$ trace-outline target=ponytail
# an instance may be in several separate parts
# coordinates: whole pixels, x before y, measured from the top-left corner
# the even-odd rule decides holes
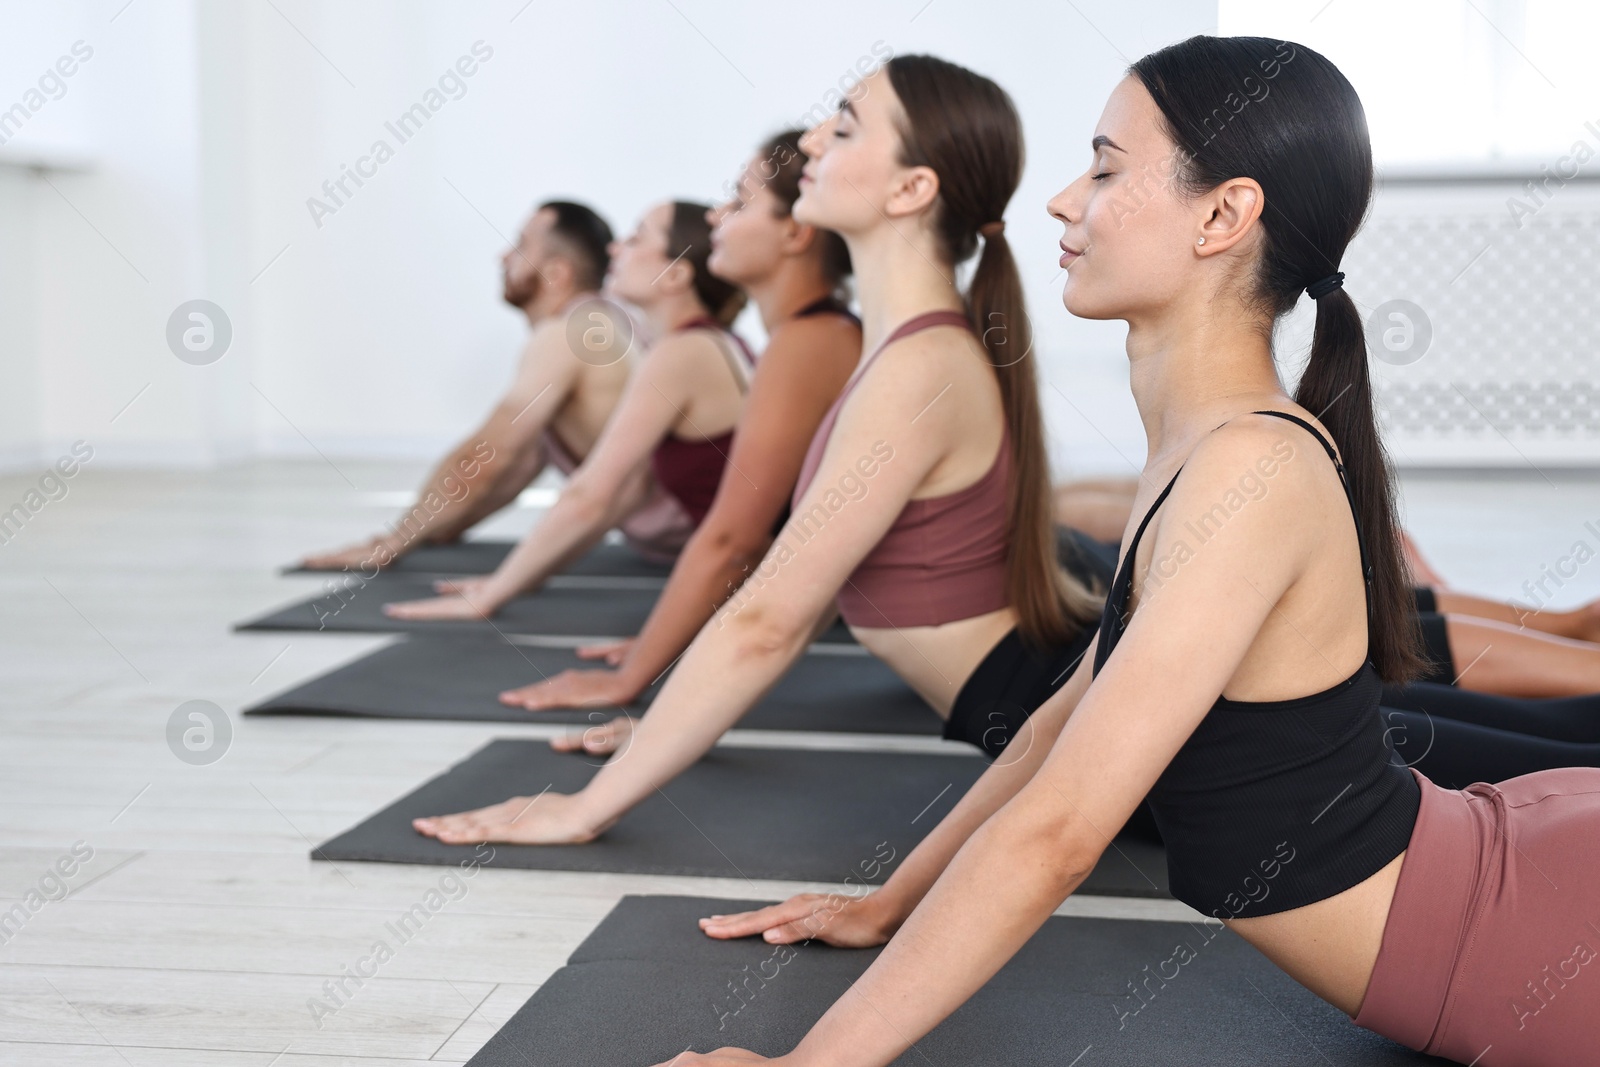
[[[984,245],[966,296],[968,316],[997,375],[1012,452],[1012,473],[1009,491],[1009,537],[1006,588],[1023,639],[1036,647],[1060,646],[1100,613],[1099,598],[1058,565],[1051,511],[1049,472],[1034,364],[1031,359],[1032,337],[1016,263],[1003,234],[1002,214],[1020,181],[1024,157],[1021,124],[1013,101],[995,82],[962,67],[927,55],[905,55],[892,58],[884,66],[906,117],[901,126],[901,161],[908,166],[929,166],[940,176],[939,199],[933,221],[948,263],[962,263],[975,253],[982,233]]]
[[[1031,323],[1026,313],[1019,272],[1000,225],[987,236],[966,296],[968,312],[996,374],[1005,411],[1012,464],[1008,503],[1009,529],[1007,580],[1008,601],[1018,615],[1018,630],[1025,640],[1037,647],[1059,646],[1069,641],[1078,629],[1095,621],[1102,603],[1094,593],[1063,571],[1058,562],[1050,497],[1049,467],[1032,350]]]
[[[674,201],[672,218],[667,235],[667,254],[669,258],[682,260],[691,266],[693,273],[693,291],[709,314],[724,328],[731,327],[746,303],[746,295],[743,290],[711,273],[707,265],[711,252],[711,228],[707,219],[708,205],[683,201]]]
[[[1423,672],[1422,639],[1408,576],[1403,565],[1393,475],[1376,425],[1367,352],[1361,317],[1351,297],[1340,287],[1316,300],[1316,318],[1310,358],[1294,395],[1295,402],[1315,415],[1335,440],[1346,474],[1361,535],[1367,547],[1370,584],[1369,657],[1380,676],[1391,682],[1414,679]]]

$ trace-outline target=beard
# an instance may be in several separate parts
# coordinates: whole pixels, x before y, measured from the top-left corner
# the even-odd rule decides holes
[[[515,278],[508,270],[503,277],[503,299],[509,305],[523,310],[538,297],[540,289],[540,277],[537,271],[531,271],[521,279]]]

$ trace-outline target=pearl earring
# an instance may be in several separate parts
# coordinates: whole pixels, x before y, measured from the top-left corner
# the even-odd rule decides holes
[[[1203,236],[1198,239],[1197,244],[1201,245],[1205,245],[1205,239]]]

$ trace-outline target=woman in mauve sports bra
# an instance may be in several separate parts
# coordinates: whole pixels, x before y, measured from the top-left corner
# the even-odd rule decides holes
[[[791,1053],[771,1059],[738,1050],[675,1057],[673,1067],[759,1063],[875,1067],[891,1063],[995,975],[1092,870],[1110,838],[1146,796],[1167,841],[1170,882],[1177,898],[1223,922],[1306,987],[1365,1026],[1412,1047],[1480,1067],[1553,1067],[1593,1062],[1600,1023],[1600,890],[1600,769],[1556,769],[1454,792],[1388,760],[1377,710],[1380,687],[1421,669],[1382,449],[1376,431],[1361,318],[1337,267],[1368,206],[1373,171],[1364,115],[1354,89],[1325,57],[1285,41],[1197,37],[1144,57],[1112,93],[1093,140],[1093,166],[1049,204],[1064,226],[1065,305],[1077,316],[1127,321],[1131,384],[1150,443],[1133,531],[1107,601],[1096,656],[1029,720],[1013,746],[1021,756],[995,764],[877,892],[838,907],[814,897],[701,924],[718,937],[765,932],[769,941],[799,940],[812,927],[824,941],[889,945]],[[1305,293],[1317,302],[1313,348],[1294,400],[1285,395],[1273,364],[1272,326]],[[1216,132],[1211,108],[1237,86],[1257,97]],[[1222,500],[1230,517],[1202,540],[1193,524]],[[1247,477],[1270,486],[1254,500],[1240,494]]]
[[[491,576],[437,582],[439,597],[385,605],[386,615],[408,620],[466,620],[492,616],[511,599],[534,588],[592,546],[658,485],[698,524],[710,506],[742,407],[753,359],[742,341],[728,329],[745,302],[741,290],[707,270],[711,247],[706,205],[676,201],[653,206],[629,237],[613,246],[606,287],[611,294],[638,307],[658,338],[635,371],[598,441],[565,485],[557,502]],[[619,323],[573,323],[573,331],[619,328]],[[616,346],[608,343],[604,350],[609,360]]]
[[[583,658],[607,658],[615,670],[568,670],[540,682],[501,694],[503,704],[525,708],[627,706],[676,661],[701,628],[764,556],[784,518],[806,446],[861,359],[861,326],[840,296],[850,272],[849,253],[839,235],[792,218],[805,156],[799,145],[804,132],[796,128],[771,137],[747,163],[731,201],[713,210],[709,269],[743,289],[761,313],[768,336],[712,507],[680,554],[668,582],[636,640],[578,649]],[[595,751],[611,741],[588,731],[577,738],[557,739],[560,749],[586,743]]]
[[[805,138],[808,161],[794,218],[841,233],[855,265],[869,355],[824,420],[803,463],[790,519],[755,573],[699,634],[616,756],[578,794],[518,798],[470,813],[415,821],[418,831],[448,842],[504,841],[574,843],[591,839],[712,747],[803,652],[837,606],[861,643],[895,670],[947,721],[945,733],[998,753],[1087,650],[1099,602],[1057,566],[1040,417],[1019,279],[999,221],[1021,175],[1021,127],[1011,99],[992,81],[930,56],[898,56],[863,82],[865,91]],[[965,302],[954,281],[955,265],[971,255],[984,244]],[[590,734],[626,735],[628,727],[609,724]]]

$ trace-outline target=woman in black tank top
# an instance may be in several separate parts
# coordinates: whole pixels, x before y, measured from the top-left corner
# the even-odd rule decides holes
[[[1179,898],[1224,922],[1306,987],[1365,1026],[1414,1048],[1485,1067],[1544,1067],[1594,1061],[1600,986],[1570,970],[1600,956],[1600,770],[1567,768],[1452,792],[1389,760],[1379,717],[1380,684],[1414,677],[1421,665],[1370,388],[1362,323],[1337,267],[1368,206],[1373,172],[1363,112],[1353,88],[1327,59],[1301,46],[1265,39],[1196,37],[1141,59],[1113,93],[1093,138],[1093,165],[1049,204],[1064,226],[1065,304],[1077,316],[1126,320],[1132,385],[1150,443],[1137,514],[1103,617],[1098,655],[1032,716],[1007,751],[879,891],[851,904],[807,898],[702,925],[718,937],[768,931],[768,941],[798,941],[819,925],[823,941],[889,945],[783,1062],[876,1065],[891,1063],[992,977],[1085,878],[1145,795],[1167,835],[1170,883]],[[1315,341],[1293,400],[1284,393],[1272,358],[1273,325],[1304,293],[1317,302]],[[674,1059],[673,1066],[749,1064],[760,1058],[729,1050]],[[1554,965],[1566,979],[1557,996],[1521,986]]]

